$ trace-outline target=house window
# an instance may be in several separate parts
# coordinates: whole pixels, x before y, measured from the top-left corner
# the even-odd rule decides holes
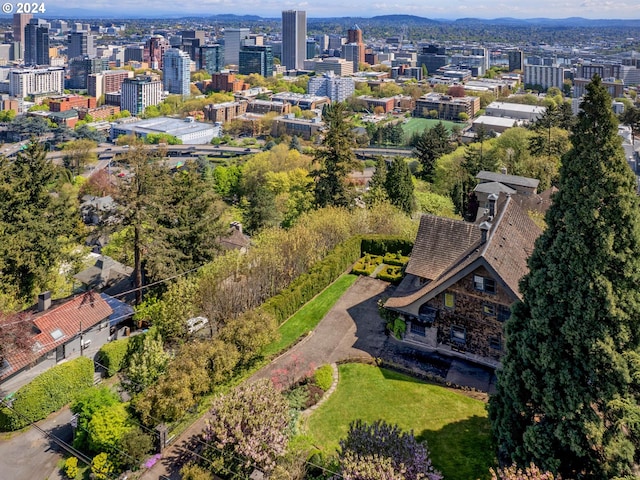
[[[418,323],[413,323],[412,321],[410,329],[411,333],[421,336],[426,336],[426,328],[425,326]]]
[[[498,350],[498,351],[502,350],[502,344],[501,337],[502,336],[498,335],[497,336],[493,336],[489,337],[489,345],[491,349]]]
[[[498,321],[503,322],[507,321],[510,317],[511,316],[511,312],[510,307],[502,306],[503,305],[499,306],[498,305],[497,316]]]
[[[454,309],[455,303],[455,297],[454,293],[449,292],[445,292],[444,295],[444,307],[448,309]]]
[[[474,275],[474,287],[476,290],[494,294],[496,293],[496,288],[495,281],[492,279],[478,275]]]
[[[455,325],[451,327],[451,341],[456,344],[463,345],[466,343],[466,329],[463,327]]]
[[[437,309],[425,304],[420,307],[419,312],[418,320],[422,323],[426,324],[430,326],[435,322],[437,313]]]
[[[487,316],[496,316],[496,306],[493,304],[488,303],[484,303],[483,306],[483,314]]]

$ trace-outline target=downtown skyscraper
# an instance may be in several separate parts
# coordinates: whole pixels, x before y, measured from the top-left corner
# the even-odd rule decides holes
[[[190,93],[190,79],[191,65],[192,61],[187,53],[181,50],[175,48],[171,48],[164,53],[163,62],[163,77],[164,89],[173,94],[178,94],[187,97]]]
[[[303,69],[304,61],[306,58],[306,38],[307,34],[306,15],[306,11],[292,10],[282,11],[282,56],[281,63],[288,69]]]

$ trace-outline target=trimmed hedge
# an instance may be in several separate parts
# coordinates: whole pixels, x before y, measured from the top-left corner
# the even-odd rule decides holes
[[[333,282],[362,256],[364,252],[377,255],[383,255],[388,252],[400,252],[404,255],[409,255],[414,244],[410,241],[399,237],[377,235],[367,236],[355,236],[343,242],[337,246],[322,260],[313,265],[308,273],[301,275],[279,294],[269,299],[258,308],[272,315],[280,325],[301,307]]]
[[[358,275],[363,275],[370,276],[382,262],[382,257],[375,255],[365,254],[361,259],[356,262],[352,269],[352,273]]]
[[[409,261],[409,257],[407,256],[397,254],[390,253],[386,253],[382,262],[388,265],[398,266],[402,267],[406,265]]]
[[[386,281],[393,283],[399,282],[402,278],[402,267],[398,266],[386,266],[377,274],[377,278],[381,280]]]
[[[399,252],[404,256],[409,256],[413,247],[413,242],[396,236],[371,235],[361,239],[361,252],[376,255],[384,255],[390,252]]]
[[[111,377],[120,371],[124,366],[124,361],[128,351],[129,337],[117,340],[108,343],[102,346],[98,353],[99,362],[107,369],[107,376]]]
[[[0,431],[11,431],[20,429],[34,422],[41,420],[73,400],[77,393],[93,385],[94,369],[93,361],[86,357],[82,357],[51,368],[40,375],[16,392],[12,405],[13,410],[8,408],[1,408],[0,413]]]
[[[361,243],[361,237],[354,237],[338,245],[322,260],[313,265],[308,273],[301,275],[296,279],[282,292],[268,300],[259,308],[274,316],[280,325],[301,307],[334,281],[360,257]]]

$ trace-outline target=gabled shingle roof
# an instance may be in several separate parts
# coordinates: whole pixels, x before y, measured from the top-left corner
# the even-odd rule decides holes
[[[410,260],[406,269],[407,273],[431,280],[435,279],[473,245],[480,241],[481,233],[477,225],[457,220],[429,215],[422,215],[420,225]]]
[[[531,178],[513,175],[504,174],[486,171],[480,171],[476,176],[477,179],[490,182],[497,182],[509,185],[514,185],[532,188],[537,188],[540,180]]]
[[[481,243],[481,231],[479,225],[444,219],[427,215],[423,216],[411,257],[415,267],[410,271],[407,266],[407,273],[431,280],[416,291],[404,291],[400,288],[386,303],[386,307],[400,310],[419,300],[426,301],[459,279],[481,266],[493,271],[498,278],[516,297],[520,299],[519,281],[528,271],[527,260],[541,231],[512,198],[502,195],[497,203],[497,214],[488,233],[486,242]],[[451,236],[447,237],[447,229],[442,227],[448,223],[452,226],[448,230]],[[461,247],[467,245],[466,250]]]
[[[113,311],[104,299],[97,293],[87,292],[63,304],[41,313],[34,313],[31,320],[39,332],[32,337],[33,348],[27,351],[21,350],[9,351],[6,355],[7,364],[0,371],[0,380],[12,375],[48,352],[55,350],[58,346],[66,343],[79,334],[81,330],[87,330],[110,316]]]

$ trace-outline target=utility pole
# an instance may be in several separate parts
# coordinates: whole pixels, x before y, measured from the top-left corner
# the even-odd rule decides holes
[[[79,320],[80,336],[80,355],[83,356],[83,334],[82,323],[82,319]]]

